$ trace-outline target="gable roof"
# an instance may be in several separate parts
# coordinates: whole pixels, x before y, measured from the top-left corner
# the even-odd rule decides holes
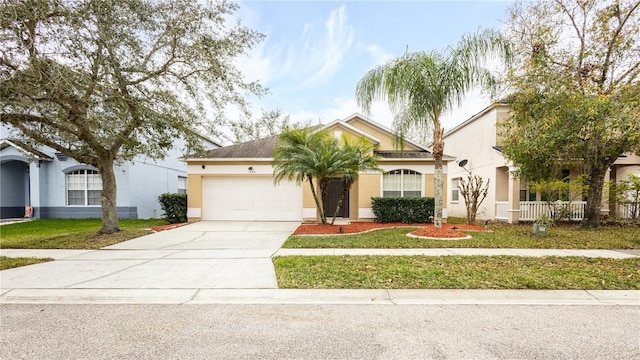
[[[371,141],[375,144],[379,144],[381,140],[371,135],[366,133],[342,120],[338,119],[330,123],[317,130],[320,131],[328,129],[336,125],[341,126],[358,135],[363,136]]]
[[[443,138],[445,138],[470,124],[474,122],[489,112],[500,107],[504,108],[508,108],[508,105],[505,100],[501,100],[493,103],[483,109],[479,112],[455,127],[443,134]]]
[[[375,153],[384,159],[433,159],[433,155],[429,152],[423,151],[408,151],[375,151]]]
[[[53,160],[53,157],[46,154],[36,149],[34,149],[30,146],[18,140],[12,139],[0,139],[0,150],[9,147],[13,147],[19,151],[23,153],[28,157],[32,157],[36,159],[36,160],[51,161]]]
[[[214,149],[202,154],[195,154],[185,157],[188,159],[231,159],[254,158],[258,158],[271,159],[273,156],[273,150],[278,140],[279,135],[274,135],[269,137],[268,137]]]
[[[279,135],[274,135],[268,137],[214,149],[208,151],[202,154],[192,154],[182,158],[183,161],[212,159],[227,160],[235,160],[260,159],[269,160],[273,158],[273,151],[278,141]],[[381,143],[379,139],[361,130],[349,123],[356,120],[362,121],[371,126],[393,137],[393,132],[389,129],[381,125],[376,123],[360,114],[355,113],[343,120],[337,119],[325,125],[312,127],[317,127],[317,131],[325,130],[337,125],[342,127],[357,135],[363,136],[375,144]],[[376,151],[376,153],[384,159],[393,160],[399,160],[403,159],[408,160],[419,160],[434,159],[431,151],[426,147],[410,140],[405,141],[420,150]],[[453,160],[455,158],[445,155],[442,160],[447,161]]]
[[[375,128],[387,134],[392,137],[395,136],[392,130],[378,123],[359,113],[354,113],[343,120],[345,123],[350,123],[356,120],[359,120],[364,122],[370,126]],[[404,142],[423,150],[427,151],[427,152],[431,153],[431,149],[414,141],[409,139],[405,139]]]

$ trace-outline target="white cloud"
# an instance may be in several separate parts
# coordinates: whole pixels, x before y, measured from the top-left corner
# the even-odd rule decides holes
[[[385,64],[388,61],[395,57],[394,55],[385,51],[380,45],[376,44],[372,44],[367,46],[366,45],[366,50],[369,54],[374,60],[376,66]]]
[[[290,87],[296,89],[308,88],[326,81],[341,68],[347,53],[352,47],[356,30],[349,24],[345,4],[329,12],[328,18],[313,22],[307,22],[302,27],[297,38],[285,38],[272,40],[269,36],[272,29],[266,30],[267,40],[252,49],[248,55],[237,62],[239,68],[245,75],[247,80],[258,80],[267,85],[271,81],[283,78],[293,83]],[[258,14],[251,14],[248,18],[256,22]]]
[[[273,64],[273,59],[269,56],[264,56],[265,50],[265,43],[263,42],[251,50],[247,56],[236,59],[236,65],[241,71],[245,78],[245,80],[250,82],[254,81],[258,81],[263,84],[265,84],[269,82],[273,76],[272,72]]]
[[[314,46],[309,54],[300,54],[306,57],[306,61],[317,59],[316,63],[321,66],[303,83],[299,86],[305,87],[326,79],[335,73],[341,66],[345,56],[353,42],[355,31],[352,25],[348,24],[345,4],[341,5],[338,9],[332,10],[328,19],[324,22],[325,33],[319,47]]]
[[[474,89],[465,96],[459,106],[453,108],[442,116],[441,123],[445,130],[450,130],[479,112],[491,104],[490,97],[479,89]]]

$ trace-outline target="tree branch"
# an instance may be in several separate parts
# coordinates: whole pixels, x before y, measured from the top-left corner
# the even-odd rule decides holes
[[[56,139],[49,133],[34,129],[25,125],[26,123],[33,122],[41,123],[58,129],[57,124],[43,117],[25,114],[8,114],[4,113],[0,115],[2,122],[8,123],[15,127],[28,137],[43,145],[50,147],[59,152],[71,157],[80,162],[92,165],[96,165],[96,159],[83,153],[78,152],[66,147],[55,141]]]
[[[578,64],[577,69],[582,69],[582,64],[584,57],[585,45],[584,32],[584,28],[586,20],[586,10],[584,6],[581,6],[583,13],[583,24],[582,33],[575,20],[573,13],[569,11],[569,10],[565,5],[563,1],[559,0],[555,0],[556,3],[561,6],[563,10],[567,15],[571,21],[572,25],[575,30],[578,37],[580,41],[580,47],[578,59]]]
[[[611,59],[612,52],[617,39],[620,35],[623,29],[627,22],[631,17],[634,11],[640,7],[640,1],[638,1],[631,8],[620,22],[609,43],[609,44],[603,65],[601,78],[597,82],[599,86],[601,91],[602,91],[607,78],[609,68]]]

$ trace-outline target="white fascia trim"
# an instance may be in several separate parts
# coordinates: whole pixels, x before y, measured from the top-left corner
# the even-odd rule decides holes
[[[376,144],[377,144],[381,143],[379,139],[366,133],[359,129],[349,124],[348,124],[341,120],[335,120],[330,123],[324,126],[317,131],[320,131],[325,130],[335,125],[340,125],[344,127],[350,131],[365,137],[367,138]]]
[[[346,124],[347,123],[357,118],[363,120],[370,125],[377,128],[382,131],[387,133],[392,136],[394,136],[393,130],[386,127],[359,113],[355,113],[343,120]],[[417,143],[409,139],[403,140],[407,143],[417,147],[420,149],[425,150],[432,153],[432,150],[425,146]]]
[[[3,139],[1,140],[0,141],[0,145],[2,144],[6,144],[15,148],[21,152],[29,155],[34,158],[38,160],[49,161],[50,163],[53,159],[43,158],[42,158],[32,152],[25,149],[14,143],[8,139]]]

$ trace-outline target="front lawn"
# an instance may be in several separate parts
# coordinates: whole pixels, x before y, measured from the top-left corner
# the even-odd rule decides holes
[[[44,262],[52,261],[55,259],[49,258],[43,258],[23,257],[13,258],[4,256],[0,256],[0,270],[4,270],[23,266],[41,263]]]
[[[114,234],[104,235],[97,235],[101,225],[101,219],[41,219],[32,221],[0,226],[0,248],[31,249],[97,249],[148,234],[150,226],[163,225],[167,222],[163,219],[133,220],[119,220],[119,226],[122,231]]]
[[[273,258],[280,288],[313,289],[488,289],[603,289],[611,290],[622,289],[640,289],[640,258],[622,259],[623,260],[600,258],[565,257],[469,256],[444,256],[438,257],[418,256],[287,256]]]
[[[490,232],[468,232],[473,238],[466,240],[434,240],[411,238],[405,235],[417,228],[403,228],[383,229],[361,234],[330,236],[290,236],[284,244],[282,248],[446,248],[544,248],[567,249],[640,249],[640,227],[630,227],[605,226],[598,229],[581,229],[575,225],[563,225],[550,228],[548,237],[536,237],[531,235],[531,224],[512,225],[502,224],[489,225]]]

